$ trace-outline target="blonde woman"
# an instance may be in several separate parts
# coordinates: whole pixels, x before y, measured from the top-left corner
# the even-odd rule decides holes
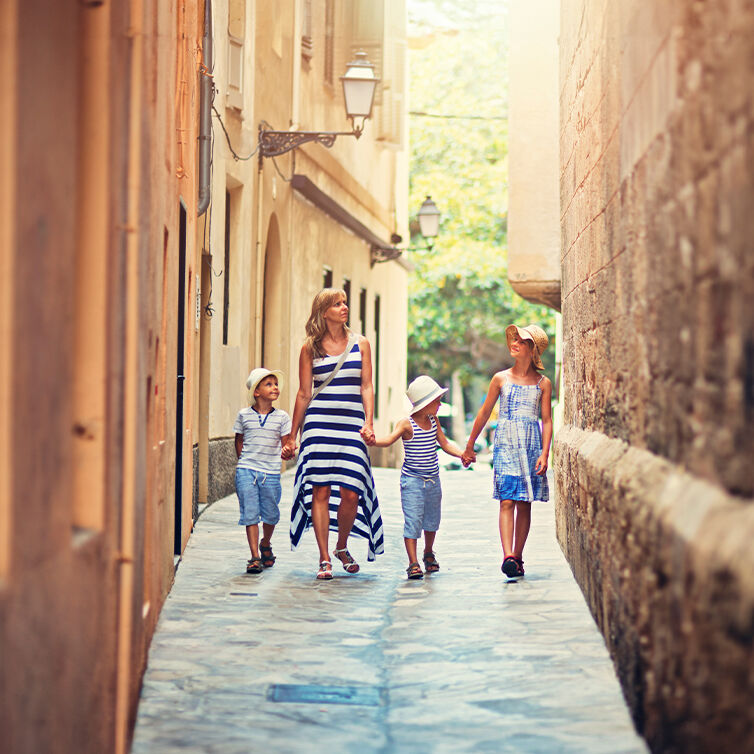
[[[343,290],[326,288],[315,297],[306,327],[307,338],[300,352],[299,365],[299,387],[296,397],[289,440],[282,447],[282,457],[287,460],[295,455],[297,434],[301,427],[301,442],[295,481],[290,533],[292,548],[296,548],[304,532],[313,526],[319,552],[318,580],[332,579],[332,566],[328,549],[329,530],[337,531],[338,537],[333,555],[340,560],[346,572],[353,574],[360,569],[347,549],[347,539],[352,532],[368,540],[368,561],[384,551],[382,523],[366,446],[374,444],[373,415],[374,398],[370,344],[364,336],[353,334],[347,325],[348,309],[346,296]]]

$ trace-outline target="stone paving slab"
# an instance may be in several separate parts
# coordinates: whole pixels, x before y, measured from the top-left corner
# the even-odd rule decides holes
[[[406,581],[397,470],[373,469],[386,532],[386,554],[367,564],[365,542],[353,537],[349,547],[363,569],[352,577],[334,563],[334,580],[316,583],[317,552],[311,530],[297,551],[290,553],[287,534],[293,479],[292,471],[283,475],[282,519],[272,543],[278,558],[275,567],[255,576],[243,572],[248,553],[234,495],[213,504],[200,518],[184,554],[153,639],[139,707],[132,754],[286,752],[489,752],[631,754],[648,750],[634,730],[605,646],[555,539],[552,503],[536,504],[526,553],[527,577],[513,582],[501,575],[496,501],[491,500],[491,469],[479,463],[473,470],[443,471],[443,519],[435,547],[442,571],[420,581]],[[273,701],[292,692],[303,691],[306,702]],[[312,700],[318,686],[324,701]]]

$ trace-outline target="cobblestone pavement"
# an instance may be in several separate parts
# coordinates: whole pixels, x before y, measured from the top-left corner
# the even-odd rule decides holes
[[[291,471],[283,475],[282,519],[272,543],[278,558],[275,567],[257,576],[244,574],[248,551],[234,495],[212,505],[200,518],[184,554],[152,642],[132,748],[134,754],[196,751],[226,754],[256,752],[517,752],[532,753],[647,752],[645,745],[635,733],[606,649],[555,539],[552,504],[536,504],[525,556],[527,576],[511,582],[501,574],[496,502],[490,499],[491,470],[479,463],[474,470],[443,471],[443,519],[435,548],[442,571],[420,581],[406,581],[397,470],[374,469],[386,534],[386,554],[367,564],[365,542],[354,537],[349,547],[363,568],[357,576],[348,576],[336,563],[332,582],[315,582],[317,555],[311,530],[298,550],[290,553],[287,528],[293,478]]]

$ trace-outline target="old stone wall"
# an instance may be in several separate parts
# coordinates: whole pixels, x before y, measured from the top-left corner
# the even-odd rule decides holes
[[[754,432],[754,255],[751,248],[754,229],[754,4],[727,0],[714,3],[586,0],[563,0],[560,38],[562,286],[564,430],[556,437],[555,454],[560,539],[613,654],[638,726],[656,751],[752,750],[754,746],[752,639],[754,632],[754,571],[749,543],[754,533]]]

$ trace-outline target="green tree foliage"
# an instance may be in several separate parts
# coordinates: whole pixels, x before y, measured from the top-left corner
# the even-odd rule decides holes
[[[507,38],[505,4],[416,0],[408,4],[413,37],[410,44],[411,112],[455,117],[436,117],[415,114],[410,117],[411,164],[410,169],[410,205],[414,214],[426,196],[431,195],[443,214],[440,231],[433,251],[414,251],[408,256],[415,268],[409,281],[409,319],[408,364],[410,378],[424,372],[447,384],[452,371],[459,370],[465,384],[475,375],[487,376],[511,363],[505,344],[504,328],[511,323],[539,323],[554,341],[554,318],[551,310],[528,303],[514,292],[507,281]],[[554,348],[549,348],[544,361],[552,378]],[[417,224],[412,224],[412,245],[423,245]],[[433,19],[443,26],[454,25],[453,30],[432,28]]]

